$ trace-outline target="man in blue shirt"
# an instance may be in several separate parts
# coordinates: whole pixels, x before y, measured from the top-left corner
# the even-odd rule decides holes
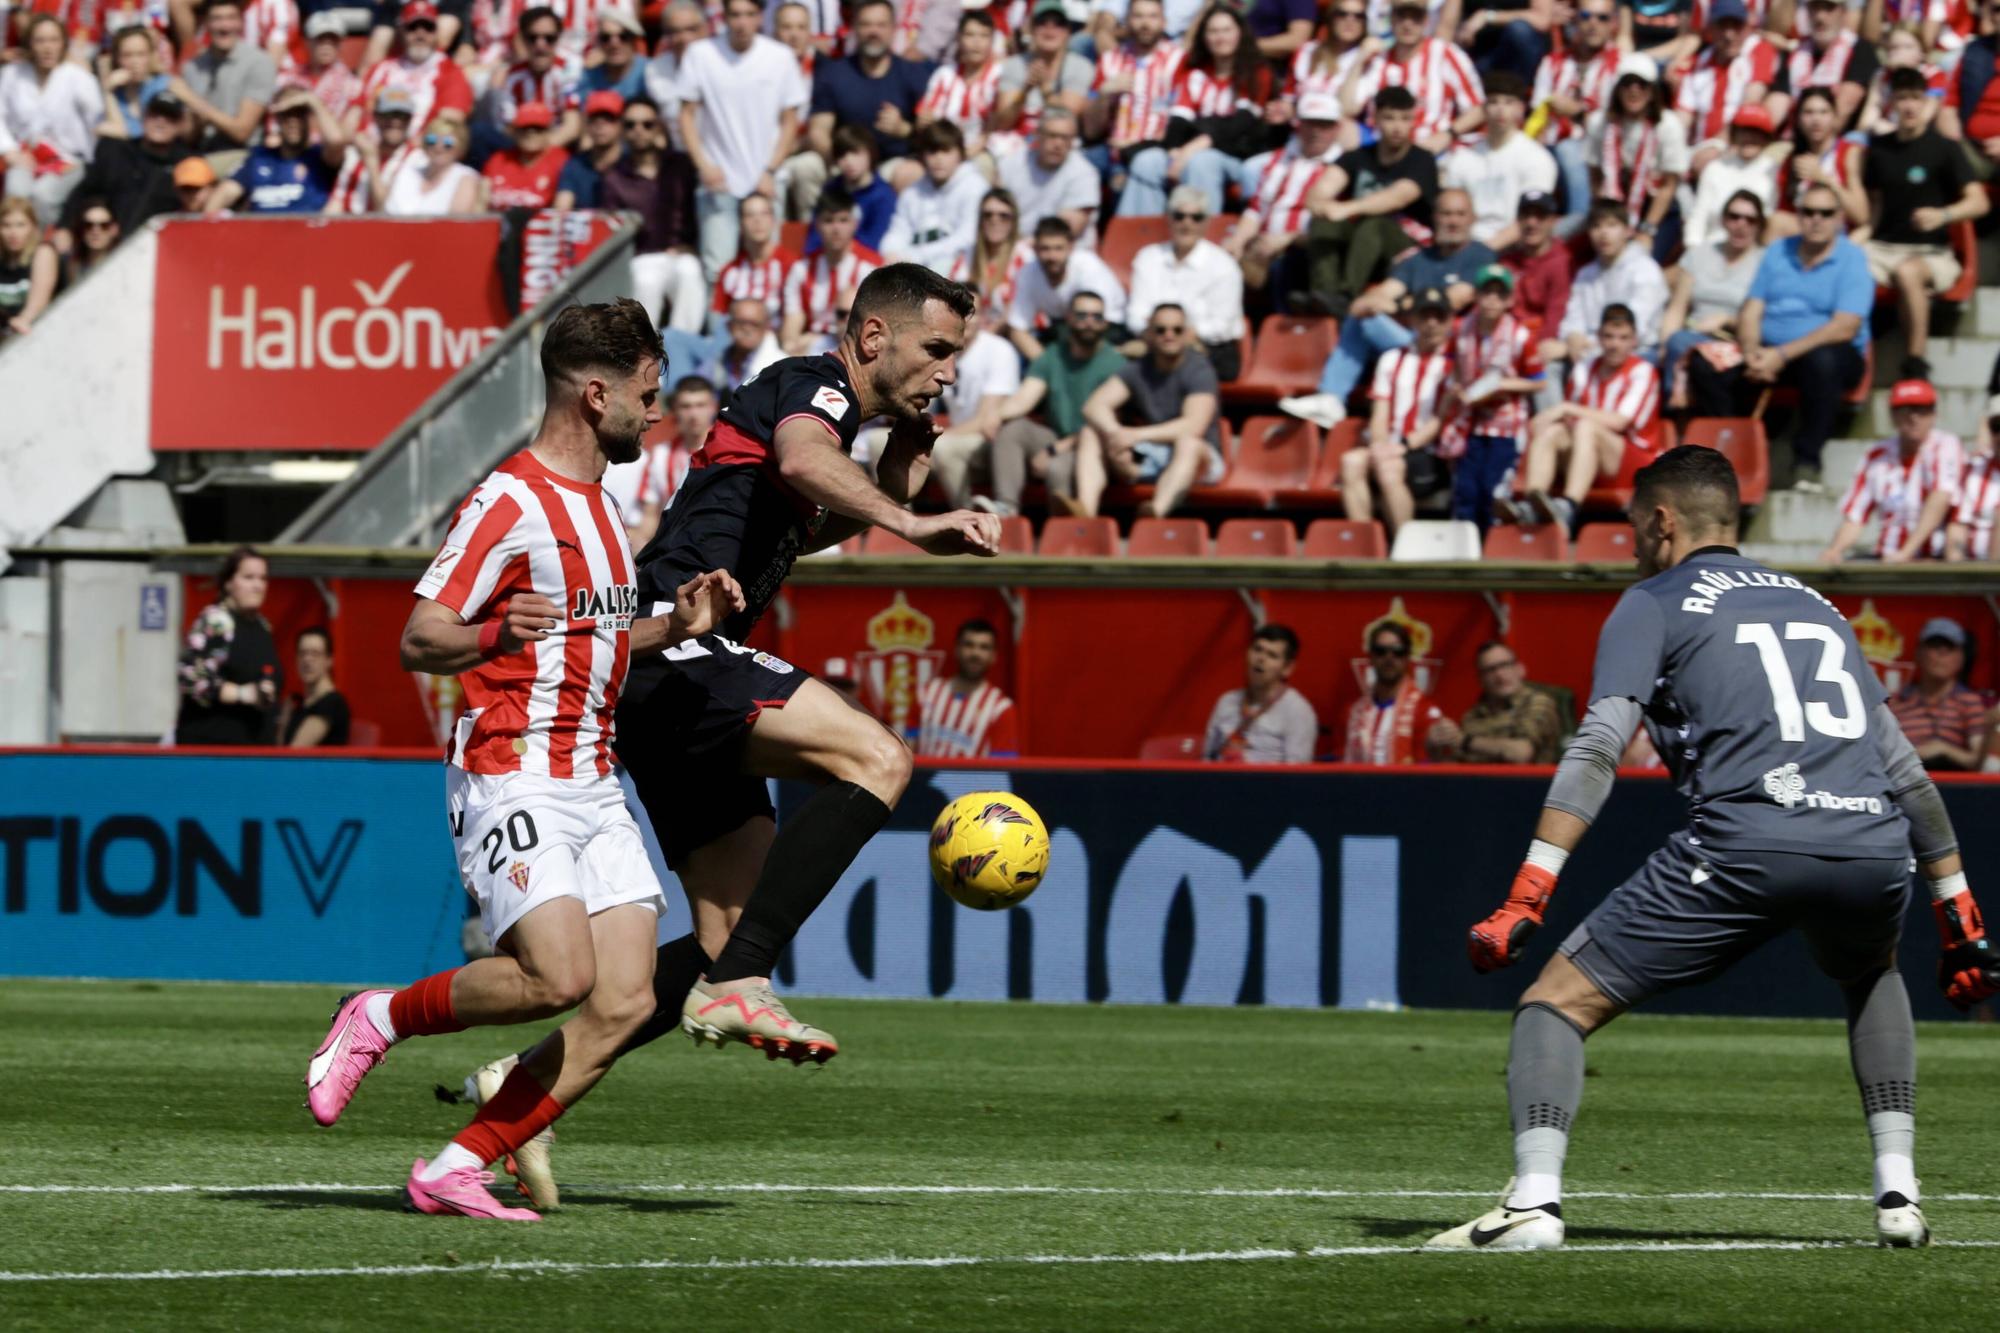
[[[1800,234],[1770,247],[1760,264],[1737,322],[1742,363],[1722,371],[1701,354],[1689,358],[1690,393],[1698,417],[1739,417],[1747,414],[1761,395],[1777,385],[1796,387],[1799,395],[1794,444],[1796,490],[1822,491],[1821,456],[1843,401],[1864,375],[1875,289],[1864,251],[1840,234],[1840,200],[1831,188],[1816,184],[1799,201]]]
[[[317,214],[326,208],[343,160],[349,136],[341,123],[311,90],[299,89],[281,95],[275,104],[280,139],[275,149],[259,142],[249,153],[233,177],[216,188],[206,206],[207,213],[218,213],[240,206],[245,213]],[[316,125],[320,139],[317,148],[309,141]]]
[[[853,55],[815,65],[807,144],[831,164],[833,157],[832,134],[836,122],[868,126],[875,138],[880,162],[908,155],[908,137],[914,132],[916,108],[925,91],[933,68],[929,63],[903,59],[890,53],[896,10],[890,0],[861,0],[851,18],[856,50]]]

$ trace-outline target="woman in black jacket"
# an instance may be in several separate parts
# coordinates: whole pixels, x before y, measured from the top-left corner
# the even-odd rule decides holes
[[[181,745],[271,745],[274,711],[283,681],[271,628],[259,612],[268,591],[268,563],[252,548],[244,546],[231,551],[220,570],[221,599],[203,610],[189,630],[179,666],[181,703],[174,739]]]

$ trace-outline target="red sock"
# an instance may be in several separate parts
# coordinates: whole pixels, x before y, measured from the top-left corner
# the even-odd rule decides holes
[[[398,1039],[414,1036],[448,1034],[464,1030],[466,1025],[458,1020],[453,1010],[451,998],[451,982],[459,969],[454,968],[422,979],[393,994],[390,999],[390,1018]]]
[[[555,1101],[523,1065],[517,1065],[509,1074],[496,1094],[482,1106],[470,1124],[454,1138],[453,1142],[473,1153],[484,1163],[490,1163],[522,1146],[562,1114],[564,1108]]]

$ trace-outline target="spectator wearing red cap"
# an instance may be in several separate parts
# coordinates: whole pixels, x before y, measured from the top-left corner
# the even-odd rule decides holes
[[[1958,500],[1965,466],[1964,446],[1957,436],[1936,429],[1936,392],[1927,380],[1908,379],[1897,382],[1890,392],[1896,435],[1873,446],[1853,479],[1842,505],[1840,525],[1821,559],[1830,565],[1842,562],[1873,520],[1880,518],[1880,530],[1871,552],[1884,563],[1901,563],[1920,558],[1942,558],[1946,544],[1946,522]]]
[[[704,274],[711,283],[738,251],[738,200],[754,194],[777,200],[781,194],[777,175],[796,148],[800,123],[810,101],[810,91],[790,50],[761,33],[763,0],[724,0],[725,33],[693,44],[684,57],[678,78],[680,135],[697,173],[696,212]]]
[[[1932,297],[1955,283],[1963,270],[1949,243],[1952,225],[1985,217],[1990,200],[1959,145],[1946,140],[1930,123],[1928,90],[1919,71],[1903,69],[1891,76],[1892,109],[1898,126],[1893,134],[1872,137],[1863,169],[1863,183],[1871,201],[1871,230],[1864,246],[1870,272],[1878,286],[1894,286],[1906,340],[1906,355],[1900,374],[1906,378],[1928,379],[1927,345]]]
[[[269,54],[242,40],[244,31],[243,9],[238,0],[211,0],[200,10],[208,47],[186,62],[168,88],[194,113],[196,150],[212,156],[211,164],[221,176],[232,172],[242,161],[241,153],[257,136],[275,96],[277,69]]]
[[[541,103],[555,110],[557,117],[550,135],[550,146],[568,149],[580,139],[586,113],[580,113],[574,89],[574,72],[558,59],[563,23],[554,8],[539,4],[523,11],[517,31],[526,58],[510,65],[498,83],[479,128],[483,138],[490,132],[493,144],[504,140],[519,108],[526,103]]]
[[[1774,125],[1769,112],[1761,105],[1747,105],[1738,111],[1730,126],[1730,151],[1709,164],[1699,178],[1693,209],[1684,220],[1683,241],[1688,250],[1703,246],[1721,234],[1723,213],[1730,200],[1741,191],[1754,195],[1767,215],[1775,206],[1780,161],[1767,152],[1774,137]]]
[[[483,179],[463,162],[471,136],[466,120],[455,111],[446,110],[435,115],[420,139],[419,152],[406,156],[387,184],[382,211],[397,217],[464,215],[478,213],[483,205]]]
[[[1787,95],[1795,101],[1808,87],[1826,87],[1833,91],[1840,127],[1852,126],[1864,103],[1879,64],[1872,42],[1862,41],[1849,26],[1846,7],[1841,0],[1804,0],[1808,32],[1781,63],[1773,91]]]
[[[1312,190],[1324,173],[1342,157],[1338,100],[1329,94],[1309,94],[1298,102],[1296,132],[1281,152],[1271,156],[1261,172],[1240,221],[1222,243],[1225,250],[1242,263],[1245,286],[1253,290],[1264,288],[1276,263],[1304,240],[1309,219],[1308,201]]]
[[[570,158],[566,150],[549,144],[555,117],[550,107],[542,103],[524,103],[516,111],[512,126],[513,145],[490,156],[481,172],[487,184],[489,207],[496,211],[517,208],[546,208],[553,204],[562,170]]]
[[[588,95],[583,104],[584,132],[578,151],[572,152],[558,179],[556,207],[563,209],[595,209],[599,203],[603,176],[623,155],[622,121],[626,100],[616,92],[602,91]]]
[[[365,78],[363,105],[371,110],[379,92],[391,88],[403,91],[411,98],[412,124],[428,125],[437,110],[451,109],[469,117],[474,101],[469,83],[459,66],[445,55],[439,45],[439,11],[430,0],[410,0],[400,10],[399,23],[403,47],[400,56],[377,63]]]
[[[602,59],[586,66],[576,83],[576,93],[580,97],[599,91],[615,91],[628,99],[646,91],[646,68],[644,60],[643,29],[634,13],[620,5],[611,5],[597,11],[594,44]]]

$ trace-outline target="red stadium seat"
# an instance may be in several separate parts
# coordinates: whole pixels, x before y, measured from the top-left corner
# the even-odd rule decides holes
[[[1118,554],[1119,539],[1116,524],[1108,517],[1052,517],[1046,520],[1041,533],[1039,552],[1042,556],[1113,557]]]
[[[1276,558],[1293,556],[1297,549],[1297,533],[1289,520],[1240,518],[1225,521],[1219,529],[1214,554],[1220,558]]]
[[[1286,416],[1255,416],[1244,422],[1226,474],[1216,486],[1196,489],[1189,499],[1208,505],[1271,507],[1276,492],[1302,490],[1308,483],[1320,449],[1320,431],[1313,423]]]
[[[872,527],[866,533],[862,540],[859,554],[866,556],[908,556],[925,554],[921,548],[884,528]]]
[[[1035,551],[1035,536],[1032,524],[1025,516],[1013,515],[1001,517],[1001,555],[1032,555]]]
[[[1128,539],[1126,554],[1131,557],[1197,558],[1208,556],[1210,549],[1210,538],[1206,523],[1201,519],[1141,517],[1135,521]]]
[[[1170,232],[1169,219],[1163,215],[1114,216],[1107,225],[1099,242],[1098,255],[1129,290],[1131,283],[1132,265],[1138,251],[1148,245],[1167,240]]]
[[[1979,277],[1979,248],[1975,225],[1971,220],[1954,223],[1950,229],[1950,245],[1961,266],[1961,275],[1951,288],[1937,295],[1937,301],[1958,305],[1968,302],[1977,290]]]
[[[1583,525],[1574,548],[1574,558],[1580,562],[1621,563],[1629,562],[1634,558],[1631,528],[1625,523],[1597,522]]]
[[[1142,743],[1138,756],[1141,760],[1160,761],[1192,761],[1201,759],[1201,737],[1194,734],[1174,734],[1150,737]]]
[[[1312,522],[1307,529],[1301,555],[1311,559],[1387,559],[1388,545],[1382,524],[1371,520],[1319,519]]]
[[[1351,417],[1338,423],[1324,435],[1324,441],[1304,490],[1288,492],[1280,496],[1280,503],[1324,508],[1338,504],[1341,485],[1340,459],[1349,449],[1363,446],[1364,421]]]
[[[1263,320],[1254,341],[1251,360],[1237,380],[1222,386],[1226,401],[1275,402],[1278,398],[1316,391],[1324,364],[1333,349],[1338,334],[1337,322],[1329,318],[1271,314]]]
[[[1516,525],[1496,524],[1486,534],[1484,545],[1484,559],[1511,562],[1567,562],[1572,559],[1568,535],[1559,524],[1542,524],[1530,529]]]
[[[1689,422],[1684,443],[1715,448],[1729,458],[1737,473],[1741,500],[1746,505],[1760,504],[1767,497],[1770,475],[1769,444],[1763,422],[1752,418],[1703,418]]]

